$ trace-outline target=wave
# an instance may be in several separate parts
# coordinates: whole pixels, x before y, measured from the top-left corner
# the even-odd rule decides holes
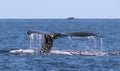
[[[107,54],[108,53],[102,52],[96,52],[82,51],[71,51],[57,50],[53,50],[48,54],[59,54],[72,55],[81,55],[94,56],[102,56]],[[19,50],[11,50],[10,53],[15,53],[19,54],[26,53],[37,53],[39,52],[31,49],[23,49],[25,50],[21,49],[17,49]]]
[[[35,53],[35,51],[31,49],[18,49],[16,50],[11,50],[10,53],[20,53],[18,54],[25,53]]]
[[[95,52],[83,51],[64,51],[54,50],[49,53],[56,54],[61,54],[74,55],[81,55],[94,56],[102,56],[107,54],[104,52]]]
[[[120,52],[97,52],[83,51],[73,51],[59,50],[52,50],[49,54],[48,52],[49,55],[52,54],[67,55],[75,55],[88,56],[98,56],[111,55],[120,55]],[[0,50],[0,53],[6,53],[19,54],[40,54],[40,52],[38,51],[36,51],[32,49],[15,49],[11,50]]]

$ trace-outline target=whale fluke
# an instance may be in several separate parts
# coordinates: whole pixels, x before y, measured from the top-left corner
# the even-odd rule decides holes
[[[93,33],[87,32],[72,32],[74,33],[70,33],[66,34],[69,36],[82,37],[87,37],[92,36],[101,38],[101,36],[99,36]]]
[[[40,32],[34,31],[27,31],[28,36],[29,35],[34,34],[41,34],[49,37],[51,37],[49,36],[54,37],[54,39],[58,39],[56,38],[61,37],[68,36],[60,33],[50,33],[48,34]]]
[[[37,34],[50,35],[52,36],[53,34],[54,38],[62,37],[69,36],[82,37],[84,37],[93,36],[101,38],[101,36],[99,36],[93,33],[87,32],[79,32],[67,33],[63,34],[59,33],[55,33],[47,34],[35,31],[28,31],[27,34],[29,35],[37,33]]]
[[[99,36],[93,33],[85,32],[79,32],[69,33],[63,34],[59,33],[55,33],[47,34],[35,31],[28,31],[27,33],[28,35],[35,34],[42,34],[44,36],[44,40],[45,39],[43,44],[42,45],[41,50],[40,48],[40,53],[43,54],[50,53],[50,51],[52,47],[54,40],[61,37],[69,36],[82,37],[86,37],[91,36],[100,37],[102,36]]]

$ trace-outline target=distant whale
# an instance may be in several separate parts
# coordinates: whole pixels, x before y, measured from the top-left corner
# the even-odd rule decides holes
[[[41,50],[40,48],[40,53],[43,54],[50,53],[54,40],[61,37],[70,36],[81,37],[85,37],[92,36],[101,38],[101,36],[99,36],[93,33],[85,32],[79,32],[69,33],[63,34],[59,33],[55,33],[47,34],[35,31],[28,31],[27,33],[28,35],[35,34],[42,34],[44,36],[44,40],[45,39],[43,44],[42,45]]]

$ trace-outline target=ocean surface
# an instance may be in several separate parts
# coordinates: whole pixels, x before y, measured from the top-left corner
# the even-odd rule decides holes
[[[118,19],[75,19],[71,20],[65,19],[1,19],[0,22],[0,71],[120,71],[120,20]],[[28,29],[29,30],[36,31],[46,33],[64,33],[62,34],[73,32],[90,32],[102,36],[102,39],[97,38],[81,37],[66,37],[60,38],[55,40],[52,50],[54,50],[61,51],[62,54],[56,53],[58,54],[53,53],[44,55],[42,54],[36,54],[10,53],[11,50],[24,49],[30,49],[30,38],[27,34]],[[106,53],[105,55],[101,55],[77,54],[65,54],[62,51],[88,51],[96,53]]]

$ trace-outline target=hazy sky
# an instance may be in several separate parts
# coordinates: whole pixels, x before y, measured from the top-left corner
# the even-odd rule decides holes
[[[120,0],[0,0],[0,18],[65,18],[73,16],[73,17],[80,18],[120,18]]]

